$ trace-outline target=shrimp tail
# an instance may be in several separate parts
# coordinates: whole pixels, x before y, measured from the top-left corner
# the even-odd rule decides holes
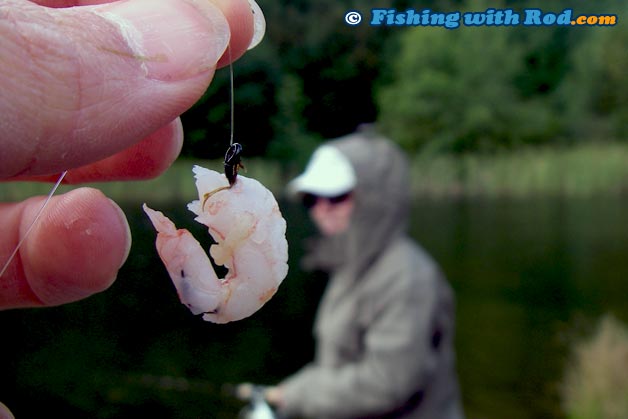
[[[164,262],[182,303],[188,307],[193,314],[219,314],[222,302],[225,298],[221,280],[217,276],[209,259],[201,245],[191,234],[187,229],[177,229],[173,222],[161,213],[150,208],[144,203],[143,208],[158,233],[156,245],[159,256]]]

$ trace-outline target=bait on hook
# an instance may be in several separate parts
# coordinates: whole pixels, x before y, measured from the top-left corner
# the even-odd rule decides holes
[[[220,191],[230,189],[235,184],[238,175],[239,169],[245,169],[241,161],[242,146],[238,143],[232,143],[225,154],[224,163],[224,172],[229,184],[215,189],[205,194],[204,193],[202,207],[204,208],[206,202],[211,196]]]
[[[233,69],[230,65],[231,85],[231,141],[224,160],[224,174],[197,166],[193,167],[199,199],[188,204],[188,209],[196,215],[196,221],[207,226],[209,233],[216,243],[210,247],[209,252],[215,264],[226,267],[228,271],[224,279],[218,277],[206,252],[188,230],[178,228],[161,212],[153,210],[144,204],[144,209],[157,231],[156,248],[172,280],[181,301],[195,315],[203,315],[204,320],[219,323],[234,321],[250,316],[260,308],[272,297],[287,274],[288,246],[285,236],[286,225],[273,194],[256,180],[238,174],[239,169],[243,168],[241,161],[242,145],[233,141]]]

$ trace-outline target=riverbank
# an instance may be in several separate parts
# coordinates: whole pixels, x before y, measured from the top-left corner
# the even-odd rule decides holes
[[[436,199],[458,197],[509,197],[522,198],[539,195],[573,197],[588,197],[598,195],[615,195],[628,193],[628,144],[608,142],[584,144],[567,148],[547,147],[527,148],[489,155],[472,154],[459,156],[445,155],[420,155],[413,159],[411,180],[409,184],[415,196],[422,196]],[[158,178],[149,181],[104,183],[88,185],[101,189],[106,195],[119,202],[131,202],[135,201],[158,202],[178,200],[188,201],[196,196],[191,167],[196,163],[215,170],[222,170],[222,162],[179,159],[168,171]],[[283,175],[278,164],[264,159],[245,159],[247,170],[243,174],[257,179],[276,193],[280,193],[292,174]],[[23,182],[0,184],[0,201],[13,201],[48,193],[51,185]],[[60,191],[72,189],[77,186],[63,186]]]
[[[596,195],[614,195],[628,193],[628,145],[620,143],[594,143],[565,148],[550,147],[526,148],[492,155],[438,156],[434,157],[420,156],[414,160],[412,175],[414,193],[419,196],[444,197],[518,197],[522,198],[541,195],[571,197],[588,197]]]

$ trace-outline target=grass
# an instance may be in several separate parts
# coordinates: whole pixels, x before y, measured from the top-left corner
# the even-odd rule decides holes
[[[491,155],[472,154],[459,156],[445,155],[418,155],[412,161],[412,178],[409,184],[416,196],[440,198],[459,197],[524,197],[541,195],[575,197],[588,197],[596,195],[621,194],[628,192],[628,144],[608,142],[583,144],[567,148],[549,147],[527,148]],[[160,202],[178,200],[189,201],[196,195],[191,169],[192,164],[199,164],[215,170],[222,170],[221,161],[203,161],[179,159],[168,171],[158,178],[151,181],[92,184],[117,202]],[[276,193],[280,193],[290,177],[282,172],[278,164],[264,159],[246,159],[247,175],[257,179]],[[50,185],[24,182],[0,183],[0,201],[13,201],[48,193]],[[60,191],[72,189],[76,186],[63,186]]]
[[[501,196],[524,197],[535,195],[545,195],[575,197],[585,197],[601,194],[620,194],[628,191],[628,145],[618,143],[583,144],[569,148],[544,147],[540,148],[529,148],[492,155],[440,156],[435,157],[419,156],[414,160],[412,169],[413,189],[414,193],[421,196],[449,197],[454,196]]]
[[[600,322],[593,336],[575,345],[570,364],[563,383],[563,404],[565,412],[569,419],[624,419],[628,417],[628,329],[612,317],[606,316]]]

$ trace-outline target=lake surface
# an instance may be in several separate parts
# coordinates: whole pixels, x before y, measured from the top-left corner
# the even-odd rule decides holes
[[[290,272],[276,296],[255,316],[234,324],[214,325],[194,317],[181,305],[154,248],[155,235],[139,204],[125,207],[134,238],[132,253],[112,289],[84,301],[57,308],[0,311],[1,345],[0,399],[13,409],[18,419],[41,417],[51,412],[67,418],[112,418],[144,416],[156,418],[235,418],[242,404],[231,396],[224,385],[245,381],[272,383],[299,368],[312,357],[311,320],[326,278],[314,278],[299,272],[300,240],[314,231],[302,208],[284,203],[282,209],[289,225]],[[600,315],[609,312],[628,323],[628,260],[628,227],[625,197],[584,200],[538,199],[525,201],[487,200],[416,201],[411,234],[439,261],[457,293],[457,347],[459,372],[468,419],[501,419],[562,418],[558,390],[571,343],[591,328]],[[181,226],[190,228],[197,238],[209,236],[194,223],[183,202],[160,208]]]

